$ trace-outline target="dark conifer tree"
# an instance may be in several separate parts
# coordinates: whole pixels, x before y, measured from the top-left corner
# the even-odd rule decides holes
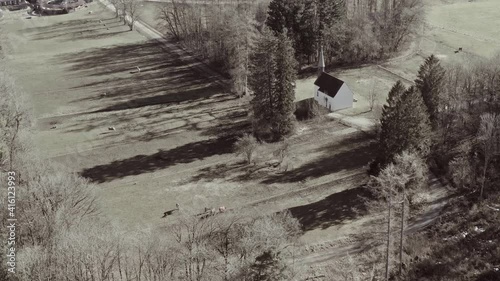
[[[276,96],[274,95],[276,91],[276,56],[277,40],[269,29],[264,28],[263,33],[257,42],[250,59],[250,68],[249,85],[254,93],[254,97],[252,101],[254,134],[259,137],[263,134],[270,134],[271,122],[274,118],[274,109],[276,106]]]
[[[275,120],[275,124],[273,127],[274,135],[277,141],[281,139],[292,132],[295,117],[294,116],[295,83],[297,76],[297,62],[294,56],[294,51],[291,40],[286,36],[286,30],[278,35],[276,59],[276,70],[275,74],[276,78],[276,106],[275,111],[276,115]]]
[[[252,265],[250,269],[250,280],[255,281],[273,281],[284,280],[284,273],[286,266],[280,258],[279,253],[275,253],[272,251],[266,251],[258,256],[255,261]]]
[[[318,49],[317,42],[318,37],[317,30],[317,19],[316,15],[317,5],[315,0],[302,0],[303,2],[301,9],[301,12],[298,24],[299,31],[296,37],[297,43],[296,56],[299,61],[306,59],[309,63],[311,57],[316,54]]]
[[[378,154],[375,160],[370,167],[370,173],[377,175],[390,161],[391,154],[388,150],[395,145],[391,142],[395,139],[390,135],[394,130],[394,122],[390,122],[394,117],[395,109],[404,93],[407,90],[399,79],[391,89],[388,95],[387,104],[383,106],[382,116],[380,121],[381,123],[381,129],[379,143],[379,147]]]
[[[379,155],[371,166],[370,173],[377,174],[382,169],[394,160],[394,156],[406,150],[418,153],[421,157],[425,159],[429,153],[431,142],[431,130],[429,116],[421,95],[416,87],[412,86],[404,92],[404,86],[400,83],[396,83],[390,91],[388,99],[388,105],[384,106],[384,111],[381,120],[381,130],[379,142]]]
[[[437,129],[438,123],[439,106],[440,96],[444,86],[445,72],[444,68],[440,64],[439,59],[433,55],[430,55],[420,67],[417,77],[415,81],[417,87],[420,91],[422,95],[425,104],[429,113],[432,127],[434,130]]]
[[[282,33],[278,34],[278,38],[274,37],[271,31],[266,30],[258,42],[254,53],[251,59],[251,67],[250,86],[254,92],[254,97],[252,102],[254,117],[254,133],[259,138],[263,138],[273,141],[280,140],[284,137],[292,132],[294,119],[293,110],[294,112],[295,84],[297,67],[297,63],[294,57],[294,51],[291,40],[286,36],[286,28]]]

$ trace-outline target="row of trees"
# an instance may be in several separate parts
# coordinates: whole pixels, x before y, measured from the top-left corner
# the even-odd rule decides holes
[[[407,88],[398,80],[388,94],[387,102],[382,111],[378,154],[369,171],[375,175],[372,191],[379,200],[372,201],[370,204],[387,210],[387,217],[385,275],[385,280],[389,280],[391,271],[390,267],[393,263],[391,259],[392,253],[391,249],[396,243],[399,247],[399,267],[398,274],[401,275],[405,259],[403,251],[405,231],[405,222],[413,206],[413,196],[420,188],[424,186],[427,178],[427,167],[426,163],[434,147],[435,133],[438,128],[439,109],[440,105],[439,94],[442,88],[444,80],[444,69],[436,57],[430,55],[421,66],[414,85]],[[395,211],[399,213],[397,231],[400,235],[395,244],[392,240],[394,231],[393,223]]]
[[[141,3],[139,0],[109,0],[110,4],[114,7],[115,13],[115,17],[120,19],[124,25],[128,25],[131,32],[134,28],[134,26],[140,15],[140,10],[139,10]]]
[[[224,1],[224,3],[210,2],[206,4],[188,2],[184,0],[172,0],[170,4],[163,7],[160,11],[158,17],[164,24],[166,32],[174,39],[180,42],[195,54],[200,56],[224,73],[231,77],[233,91],[239,94],[247,93],[247,77],[249,73],[249,58],[253,45],[265,18],[263,5],[259,2],[252,3],[235,1]]]
[[[440,104],[439,94],[443,87],[444,83],[444,69],[440,64],[439,60],[431,54],[420,68],[419,72],[415,81],[415,85],[406,89],[400,80],[393,86],[388,95],[387,103],[383,108],[381,120],[381,128],[379,140],[380,148],[377,159],[372,163],[371,172],[376,174],[387,165],[393,161],[395,156],[405,150],[416,152],[425,160],[430,153],[432,145],[436,138],[434,133],[439,129],[438,124]]]

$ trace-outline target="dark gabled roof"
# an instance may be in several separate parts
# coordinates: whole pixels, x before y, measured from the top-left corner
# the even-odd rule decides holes
[[[334,97],[340,89],[344,83],[343,81],[330,75],[327,73],[323,72],[316,80],[314,84],[319,87],[319,91],[323,92],[329,96]]]

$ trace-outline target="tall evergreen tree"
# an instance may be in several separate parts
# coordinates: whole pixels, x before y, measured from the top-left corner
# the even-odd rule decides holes
[[[296,46],[297,46],[296,53],[296,57],[301,61],[304,57],[309,63],[311,57],[316,54],[318,48],[316,43],[318,38],[317,33],[317,18],[316,14],[317,8],[316,0],[302,0],[303,4],[302,5],[301,12],[298,24],[298,30],[295,41],[297,39]]]
[[[293,40],[293,46],[295,50],[296,58],[300,61],[302,57],[311,56],[315,51],[315,41],[316,36],[315,27],[315,0],[272,0],[269,6],[268,15],[266,22],[266,24],[274,33],[277,36],[286,29],[288,37]]]
[[[279,139],[291,133],[293,129],[294,114],[295,82],[297,78],[297,62],[294,57],[294,51],[291,40],[286,36],[286,30],[278,35],[276,59],[276,89],[275,96],[276,94],[275,123],[273,129],[275,137]]]
[[[273,251],[269,250],[264,252],[256,258],[250,269],[250,280],[255,281],[273,281],[284,280],[284,272],[286,269],[286,264],[281,260],[279,252],[278,254]]]
[[[318,29],[317,33],[319,34],[320,40],[322,40],[324,35],[325,30],[332,26],[335,22],[344,17],[345,14],[346,4],[345,0],[316,0],[317,2]]]
[[[296,7],[296,1],[290,0],[272,0],[269,5],[268,16],[266,20],[266,24],[274,33],[276,35],[282,32],[286,27],[289,32],[293,33],[293,27],[297,25],[293,22],[297,21],[298,15],[296,14],[298,10]]]
[[[401,98],[403,94],[406,90],[405,86],[402,84],[401,80],[398,80],[393,86],[389,92],[387,100],[387,104],[383,106],[382,118],[381,122],[385,124],[384,119],[388,119],[391,112],[394,109]]]
[[[433,55],[430,55],[420,67],[417,77],[415,81],[417,87],[420,91],[422,95],[425,104],[429,113],[432,127],[434,130],[437,129],[438,124],[438,120],[440,95],[443,90],[444,84],[445,74],[445,70],[440,64],[439,59]]]
[[[428,156],[431,144],[431,129],[430,118],[421,95],[416,87],[412,86],[404,93],[401,99],[400,104],[397,108],[395,118],[401,120],[401,131],[404,132],[404,137],[401,145],[401,149],[396,152],[398,154],[405,150],[407,150],[418,153],[424,160]]]
[[[254,97],[252,101],[252,105],[254,118],[253,122],[254,132],[258,138],[261,133],[266,131],[270,131],[270,124],[274,116],[274,109],[276,105],[275,97],[276,87],[276,60],[277,40],[269,29],[264,28],[263,32],[256,44],[254,51],[251,56],[250,63],[250,68],[249,85],[254,93]],[[254,129],[259,127],[259,131]]]
[[[294,51],[291,40],[286,36],[286,29],[275,38],[270,31],[266,30],[258,42],[254,53],[251,59],[251,67],[250,86],[255,93],[252,103],[254,118],[254,132],[258,137],[268,139],[272,141],[280,140],[292,131],[294,118],[293,112],[294,110],[294,94],[297,62],[294,57]]]
[[[375,160],[371,165],[370,169],[370,173],[377,174],[389,163],[392,156],[390,151],[387,150],[395,146],[394,141],[396,141],[391,134],[395,130],[394,126],[395,122],[393,122],[394,115],[397,106],[406,90],[405,87],[399,79],[393,86],[389,92],[387,99],[387,103],[383,107],[381,119],[381,130],[379,142],[380,150],[379,148],[378,154]]]
[[[379,142],[379,155],[371,167],[371,173],[376,174],[388,164],[392,162],[395,156],[405,150],[416,152],[423,158],[427,157],[431,143],[431,130],[429,116],[421,95],[416,87],[412,86],[404,92],[404,86],[400,83],[396,83],[390,92],[388,99],[388,105],[385,106],[381,122],[382,127]]]

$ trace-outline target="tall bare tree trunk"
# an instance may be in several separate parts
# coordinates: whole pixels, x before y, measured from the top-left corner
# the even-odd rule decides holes
[[[14,170],[13,169],[13,167],[14,159],[13,161],[14,155],[14,150],[16,138],[19,131],[20,126],[20,122],[19,118],[16,118],[16,127],[15,131],[11,140],[9,151],[9,163],[10,171]]]
[[[486,180],[486,175],[489,159],[489,157],[487,156],[485,156],[485,161],[483,169],[482,181],[481,185],[480,194],[480,198],[482,201],[483,197],[484,188]]]
[[[391,195],[389,192],[388,203],[388,215],[387,232],[387,236],[386,255],[386,263],[385,276],[385,280],[388,281],[389,279],[389,270],[390,256],[390,252],[391,232],[391,216],[392,200]]]
[[[405,203],[405,191],[403,190],[402,208],[401,215],[401,224],[400,229],[401,227],[400,240],[399,259],[400,259],[399,268],[399,274],[401,277],[402,272],[403,258],[403,252],[404,232],[404,224],[405,208],[406,204]]]
[[[246,39],[246,57],[245,74],[245,96],[249,95],[248,94],[248,78],[249,60],[249,53],[248,34],[247,32]]]

